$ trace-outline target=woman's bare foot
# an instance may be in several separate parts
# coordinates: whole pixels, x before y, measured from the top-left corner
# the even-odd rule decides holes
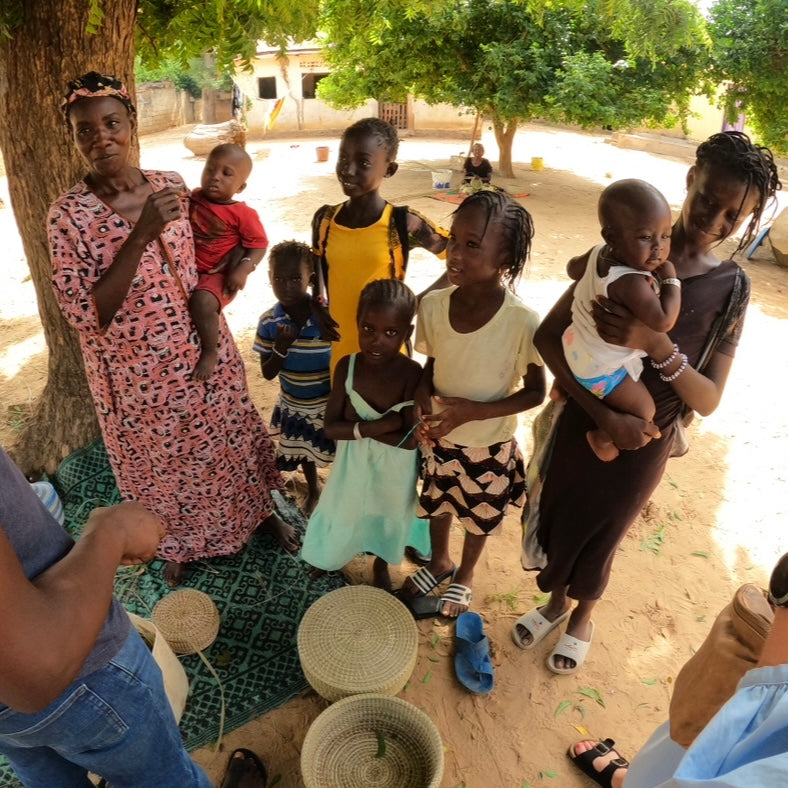
[[[267,788],[267,771],[261,760],[250,750],[239,748],[231,754],[220,788]]]
[[[535,609],[542,617],[552,624],[569,610],[570,606],[568,602],[562,607],[557,604],[552,607],[549,600],[545,606]],[[515,626],[517,637],[523,648],[530,648],[535,636],[524,624],[516,623]],[[540,634],[540,639],[546,636],[546,630],[542,627],[541,629],[545,634]],[[549,627],[549,631],[552,631],[553,627]]]
[[[389,571],[388,563],[382,559],[376,557],[373,562],[373,585],[386,591],[390,592],[393,590],[393,586]]]
[[[300,547],[300,542],[298,533],[295,528],[281,519],[274,510],[263,522],[260,527],[266,532],[271,533],[284,550],[292,554],[298,553]]]
[[[612,763],[618,761],[623,764],[627,763],[612,746],[608,747],[606,743],[587,740],[583,740],[569,748],[569,757],[578,768],[601,785],[608,784],[593,776],[605,773],[610,782],[611,788],[622,788],[629,767]],[[594,751],[601,753],[589,763],[587,759],[582,759],[586,762],[582,765],[578,759],[585,753]],[[589,766],[593,773],[588,772]]]
[[[208,380],[213,372],[216,366],[218,358],[218,350],[212,351],[203,351],[193,372],[193,378],[196,380]]]
[[[576,610],[568,621],[566,632],[567,635],[581,641],[588,642],[592,636],[593,631],[590,619],[575,620]],[[577,663],[569,657],[556,654],[552,660],[554,667],[559,670],[573,670]]]
[[[179,563],[171,561],[166,561],[163,572],[163,578],[169,588],[175,588],[181,584],[185,579],[189,570],[189,562]]]

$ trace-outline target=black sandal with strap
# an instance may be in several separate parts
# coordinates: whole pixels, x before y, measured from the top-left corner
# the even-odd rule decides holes
[[[583,753],[574,753],[574,745],[568,749],[568,756],[577,768],[603,788],[612,788],[612,777],[616,770],[620,768],[629,769],[629,761],[619,756],[611,761],[600,771],[594,768],[594,762],[597,758],[602,757],[612,752],[618,754],[614,749],[615,742],[610,738],[597,742],[593,748]]]

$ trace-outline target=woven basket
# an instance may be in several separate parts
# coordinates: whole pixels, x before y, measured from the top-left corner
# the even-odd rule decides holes
[[[183,589],[172,593],[158,601],[153,609],[151,618],[174,652],[178,654],[192,654],[205,649],[213,643],[218,633],[220,624],[220,616],[215,604],[207,594],[193,589]]]
[[[300,660],[306,679],[319,695],[332,702],[349,695],[365,693],[396,694],[404,687],[415,667],[418,649],[418,632],[415,622],[406,607],[392,595],[380,589],[362,585],[339,588],[321,597],[306,612],[299,627],[297,641]]]
[[[401,699],[377,694],[366,694],[349,697],[337,702],[321,713],[308,730],[301,753],[301,769],[306,788],[438,788],[442,779],[444,764],[442,741],[436,727],[425,713]]]

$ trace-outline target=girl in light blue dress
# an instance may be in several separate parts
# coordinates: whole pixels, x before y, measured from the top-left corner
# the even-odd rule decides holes
[[[318,505],[310,518],[301,553],[302,558],[314,567],[329,571],[340,569],[359,553],[374,554],[373,583],[380,588],[391,589],[388,565],[401,563],[406,544],[428,553],[430,549],[427,521],[416,520],[418,459],[413,432],[412,397],[422,372],[420,365],[400,352],[411,331],[416,308],[416,298],[407,286],[394,279],[371,281],[361,292],[357,315],[360,352],[341,359],[337,365],[325,415],[324,434],[337,441],[336,459]]]

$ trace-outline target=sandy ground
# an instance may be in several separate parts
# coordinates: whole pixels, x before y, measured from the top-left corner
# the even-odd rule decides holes
[[[723,402],[716,413],[693,427],[691,455],[670,462],[663,482],[621,546],[609,589],[596,611],[596,636],[585,667],[576,676],[556,677],[543,665],[557,634],[532,651],[518,650],[509,634],[516,618],[542,600],[534,580],[519,567],[519,519],[510,513],[501,534],[491,539],[478,567],[473,608],[483,616],[492,646],[497,689],[488,697],[471,696],[457,683],[452,669],[452,628],[436,621],[419,622],[420,650],[414,675],[401,696],[426,711],[438,726],[446,749],[444,786],[469,788],[537,785],[578,786],[587,784],[564,757],[568,744],[584,735],[615,737],[623,753],[632,754],[666,717],[673,676],[701,642],[715,616],[741,582],[765,584],[774,559],[788,548],[785,532],[788,485],[785,452],[788,418],[783,402],[788,370],[778,349],[776,363],[766,365],[774,349],[788,346],[788,271],[776,266],[767,247],[746,265],[754,286],[745,334]],[[676,210],[684,196],[684,178],[690,159],[662,157],[607,145],[603,137],[529,124],[518,135],[514,151],[516,180],[495,179],[511,192],[529,192],[523,203],[535,217],[536,236],[530,269],[517,288],[525,301],[543,316],[567,284],[564,274],[565,261],[598,241],[595,202],[601,186],[619,177],[640,176],[658,185]],[[332,168],[338,146],[337,136],[254,139],[248,145],[256,164],[245,197],[260,212],[273,243],[290,237],[308,241],[310,219],[317,206],[342,199]],[[0,221],[6,277],[0,305],[0,443],[11,445],[26,406],[44,385],[46,352],[31,284],[2,177]],[[305,732],[326,704],[312,692],[226,736],[222,753],[203,748],[194,756],[218,781],[229,750],[239,745],[254,748],[269,765],[272,785],[300,787],[299,754]],[[393,202],[406,203],[439,222],[449,224],[452,205],[431,199],[431,172],[467,146],[466,136],[413,136],[400,144],[400,172],[385,184],[384,195]],[[277,391],[274,384],[263,381],[250,346],[257,317],[273,300],[265,271],[260,269],[226,313],[247,362],[251,391],[261,413],[268,415]],[[179,170],[190,185],[197,185],[203,161],[192,157],[181,144],[184,128],[142,139],[142,166]],[[419,250],[413,253],[408,282],[417,290],[440,274],[440,264]],[[354,582],[369,582],[371,568],[360,558],[347,567]],[[330,163],[316,162],[315,144],[329,144]],[[545,171],[533,173],[527,165],[533,155],[544,157]],[[522,417],[519,438],[528,448],[530,416]],[[495,142],[487,129],[483,142],[494,160]],[[453,549],[458,557],[461,533],[453,533]],[[399,579],[413,569],[405,563],[394,575]],[[291,480],[296,496],[304,492],[297,479]]]

